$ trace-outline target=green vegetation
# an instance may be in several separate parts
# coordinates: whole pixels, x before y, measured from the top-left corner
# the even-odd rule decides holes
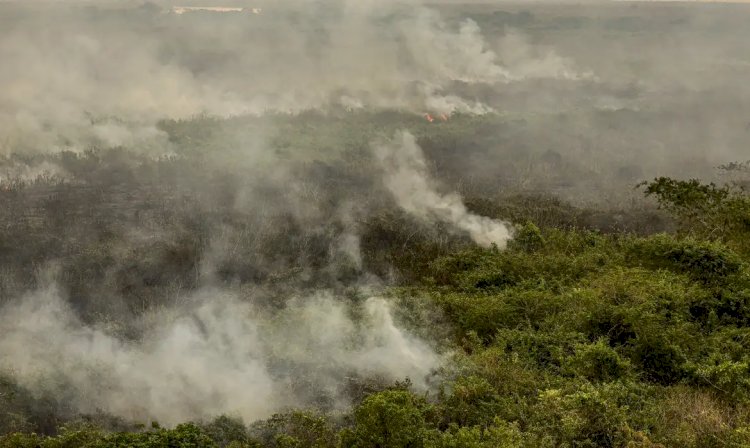
[[[549,2],[426,2],[432,12],[402,7],[411,2],[263,2],[262,14],[162,14],[168,3],[146,1],[140,6],[0,0],[0,53],[11,71],[0,73],[8,93],[0,96],[0,448],[750,448],[750,160],[746,160],[750,111],[749,8],[711,2],[585,2],[577,7]],[[404,129],[414,136],[425,158],[412,159],[428,188],[411,188],[407,178],[388,179],[393,168],[378,162],[377,145]],[[471,214],[506,222],[514,235],[506,247],[480,247],[441,214],[459,199]],[[430,211],[404,204],[396,193],[418,199],[426,189],[437,197]]]
[[[656,196],[660,204],[674,215],[679,232],[640,236],[624,233],[608,233],[577,227],[538,226],[529,220],[518,226],[514,242],[504,251],[460,245],[427,252],[429,260],[397,265],[409,282],[392,292],[405,309],[434,308],[448,321],[453,355],[440,374],[439,392],[423,395],[411,389],[409,382],[384,389],[371,389],[350,412],[291,411],[248,426],[224,415],[211,422],[180,425],[174,428],[105,430],[101,423],[67,423],[48,437],[31,433],[35,424],[23,415],[33,411],[10,382],[3,383],[0,403],[3,407],[1,447],[331,447],[335,446],[385,448],[410,447],[737,447],[750,445],[750,273],[746,238],[748,233],[748,196],[740,190],[662,178],[646,184],[645,194]],[[369,223],[381,242],[393,240],[401,227],[384,214]],[[187,249],[164,248],[167,261],[155,259],[156,265],[191,257]],[[386,246],[385,251],[366,255],[398,261]],[[413,243],[430,247],[429,233]]]

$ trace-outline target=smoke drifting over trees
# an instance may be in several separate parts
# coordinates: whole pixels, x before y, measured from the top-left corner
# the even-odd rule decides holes
[[[184,305],[154,312],[143,319],[143,336],[138,341],[124,340],[113,335],[104,322],[89,326],[77,318],[57,289],[51,287],[31,293],[4,307],[2,321],[4,338],[0,344],[4,357],[21,385],[64,397],[77,411],[94,414],[97,410],[133,419],[148,415],[171,424],[198,417],[228,413],[240,416],[250,422],[291,406],[310,402],[300,385],[339,401],[333,406],[346,406],[348,402],[343,390],[347,375],[371,375],[394,381],[410,376],[417,379],[416,386],[425,389],[425,380],[438,365],[438,358],[427,345],[395,326],[389,305],[382,299],[370,298],[351,311],[344,300],[323,292],[291,300],[283,310],[269,313],[220,289],[200,291],[183,299]],[[351,312],[360,312],[361,318],[354,320]]]
[[[170,427],[191,420],[219,446],[230,446],[216,428],[235,416],[240,446],[373,446],[381,416],[393,417],[385,431],[408,446],[438,447],[483,446],[620,446],[652,439],[669,446],[700,446],[705,439],[741,440],[749,412],[746,387],[739,379],[749,356],[736,342],[747,326],[747,172],[750,114],[749,8],[741,5],[604,2],[590,4],[331,0],[325,1],[228,2],[226,11],[184,10],[177,15],[169,2],[0,2],[0,390],[0,447],[14,432],[58,434],[62,424],[92,424],[106,433],[124,429],[149,437],[172,434],[166,429],[145,430],[137,425],[154,419]],[[711,406],[720,423],[702,436],[684,432],[673,411],[686,402]],[[644,198],[636,184],[657,177]],[[688,334],[700,334],[710,342],[699,348]],[[702,179],[682,183],[664,176]]]
[[[441,221],[467,232],[476,243],[487,248],[494,244],[503,249],[511,237],[512,231],[509,224],[474,214],[468,211],[460,196],[455,193],[443,195],[437,192],[427,172],[426,161],[421,149],[416,143],[414,136],[405,131],[396,135],[393,142],[378,145],[375,149],[376,155],[384,170],[384,183],[395,198],[400,207],[423,219]]]
[[[261,16],[200,12],[177,17],[153,13],[151,9],[116,11],[57,6],[32,8],[34,13],[4,27],[0,56],[7,63],[0,80],[4,85],[0,122],[8,145],[24,144],[49,150],[80,149],[93,142],[110,146],[141,146],[155,139],[153,151],[163,150],[165,136],[154,126],[160,118],[188,118],[200,113],[223,116],[322,109],[334,105],[350,108],[376,107],[420,111],[426,108],[447,114],[455,111],[481,113],[492,109],[485,104],[445,91],[451,83],[502,83],[525,78],[564,78],[580,76],[562,59],[550,55],[538,60],[515,51],[514,66],[504,67],[471,18],[449,27],[437,12],[425,8],[398,6],[394,3],[344,2],[274,7]],[[526,44],[516,36],[513,46]]]

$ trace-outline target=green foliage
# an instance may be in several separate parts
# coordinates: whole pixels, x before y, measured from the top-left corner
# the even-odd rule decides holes
[[[626,386],[617,384],[597,387],[585,384],[573,390],[551,389],[540,392],[537,421],[543,432],[557,439],[558,443],[572,442],[572,446],[589,447],[613,447],[622,446],[627,440],[627,423],[628,404],[633,400]]]
[[[44,437],[38,435],[34,433],[23,433],[17,432],[0,436],[0,448],[46,448],[44,444]]]
[[[517,230],[512,241],[510,243],[511,247],[516,247],[527,252],[534,252],[544,247],[545,241],[540,229],[532,222],[527,222]]]
[[[70,425],[57,429],[58,421],[47,415],[52,406],[9,381],[0,380],[0,448],[149,447],[295,448],[684,447],[750,446],[750,297],[748,199],[743,190],[662,177],[647,185],[645,193],[674,215],[680,232],[642,236],[618,232],[623,228],[643,230],[664,227],[632,224],[594,224],[610,211],[598,215],[547,196],[526,195],[497,199],[479,194],[466,202],[472,211],[521,223],[507,250],[475,248],[466,238],[451,235],[447,227],[430,226],[381,203],[356,219],[363,263],[332,259],[331,248],[345,230],[334,220],[311,230],[285,213],[260,219],[219,203],[235,204],[234,183],[241,179],[194,164],[201,152],[242,146],[241,131],[247,125],[263,128],[266,124],[242,118],[224,121],[200,116],[193,121],[161,123],[182,156],[134,169],[133,155],[121,150],[60,155],[58,161],[84,185],[59,185],[51,178],[29,186],[14,185],[2,198],[9,219],[3,228],[1,257],[8,267],[0,286],[2,297],[33,286],[33,271],[50,252],[64,261],[60,280],[85,319],[107,309],[91,286],[109,282],[135,315],[165,301],[169,291],[197,287],[199,266],[213,235],[220,231],[228,250],[216,255],[216,281],[287,288],[319,281],[338,287],[368,271],[405,285],[401,320],[431,336],[431,325],[443,327],[440,342],[453,356],[433,380],[443,382],[425,398],[404,387],[382,390],[382,381],[354,393],[352,411],[331,415],[315,411],[291,410],[245,427],[242,422],[224,415],[204,424],[125,432],[92,425]],[[280,122],[283,131],[272,138],[273,160],[304,147],[294,174],[305,173],[324,207],[321,216],[334,215],[343,190],[369,196],[374,185],[362,181],[369,160],[364,144],[398,122],[413,125],[422,145],[446,167],[462,163],[458,135],[465,138],[501,122],[501,118],[460,116],[436,128],[411,115],[356,114],[326,128],[327,118],[313,113],[263,119]],[[221,201],[197,210],[180,178],[186,174]],[[136,245],[128,244],[128,228],[161,228],[170,238]],[[19,218],[30,203],[43,212],[44,228]],[[122,191],[148,198],[134,204],[122,199]],[[352,132],[346,123],[361,123],[362,133]],[[554,162],[562,156],[549,150],[545,157]],[[84,223],[78,235],[69,222]],[[282,193],[268,192],[273,200],[286,198]],[[302,126],[311,132],[285,132]],[[234,136],[219,143],[215,135]]]
[[[734,401],[742,401],[750,398],[750,359],[745,358],[739,361],[735,361],[726,357],[717,354],[706,361],[696,369],[695,374],[698,384],[702,383],[716,390],[724,399]]]
[[[697,179],[691,179],[687,181],[678,180],[666,177],[660,177],[651,182],[644,182],[646,196],[655,196],[661,205],[682,216],[689,217],[697,217],[702,214],[709,213],[722,205],[730,196],[730,187],[718,187],[714,183],[704,184]]]
[[[15,433],[0,437],[0,448],[122,448],[126,447],[149,448],[210,448],[217,447],[213,440],[196,425],[192,424],[181,424],[171,430],[165,429],[157,429],[146,432],[129,432],[106,434],[95,428],[89,427],[72,429],[63,427],[59,435],[52,437],[46,437],[33,434],[27,434]]]
[[[253,425],[252,431],[264,445],[281,448],[320,448],[336,446],[338,442],[338,435],[329,421],[325,416],[314,412],[294,411],[284,414],[275,414],[269,419]]]
[[[460,330],[465,333],[470,331],[477,335],[481,340],[486,342],[490,341],[498,330],[505,328],[514,328],[520,325],[536,325],[546,317],[554,314],[560,310],[562,305],[560,298],[553,293],[543,289],[534,289],[528,290],[520,288],[510,288],[495,294],[474,294],[463,292],[454,292],[435,294],[434,299],[442,306],[446,313]]]
[[[355,425],[349,430],[344,431],[342,435],[342,446],[357,448],[419,448],[424,447],[428,434],[425,418],[427,407],[425,400],[405,390],[387,390],[367,397],[354,413]]]
[[[206,435],[210,438],[221,448],[227,447],[234,443],[236,445],[249,444],[250,440],[247,433],[247,430],[242,420],[223,415],[206,424],[201,426]]]
[[[431,295],[457,329],[456,334],[466,355],[461,372],[436,405],[443,422],[442,441],[481,447],[483,430],[496,419],[518,423],[523,442],[536,446],[616,447],[725,446],[731,440],[743,440],[750,413],[741,410],[748,402],[747,301],[746,258],[720,241],[668,235],[641,237],[546,229],[539,231],[545,243],[530,250],[526,245],[513,243],[506,252],[475,250],[453,253],[432,263],[434,283],[429,284]],[[698,406],[691,415],[669,414],[674,399],[669,391],[677,387],[713,397],[709,416],[701,414]]]
[[[546,250],[530,253],[525,250],[500,252],[478,249],[452,254],[435,260],[432,264],[433,277],[438,285],[457,287],[465,291],[481,290],[491,292],[514,286],[521,285],[527,288],[532,285],[554,290],[581,279],[591,272],[599,271],[609,263],[609,248],[597,246],[605,243],[593,235],[576,235],[578,241],[549,240]],[[560,253],[557,244],[572,244],[579,244],[573,253]],[[560,238],[557,234],[552,238]]]
[[[453,426],[444,432],[436,435],[424,446],[427,448],[518,448],[526,446],[530,447],[535,445],[526,443],[522,434],[517,425],[505,422],[497,418],[490,426]]]
[[[140,433],[117,433],[107,436],[91,445],[92,448],[109,448],[129,446],[136,446],[146,448],[156,447],[181,448],[211,448],[217,446],[214,442],[199,426],[192,424],[181,424],[171,430],[161,429]]]
[[[485,425],[492,421],[496,413],[498,398],[494,389],[487,379],[477,376],[458,377],[450,386],[450,393],[441,402],[441,415],[445,421],[462,427],[464,426]]]
[[[600,338],[596,342],[588,344],[580,344],[575,347],[575,354],[567,359],[565,367],[574,374],[594,382],[607,382],[624,379],[631,374],[632,370],[629,360],[623,359],[619,353],[611,347],[605,338]]]
[[[574,347],[583,342],[584,338],[582,334],[562,329],[535,331],[520,329],[502,329],[496,335],[493,345],[502,349],[507,353],[511,355],[514,360],[532,367],[550,371],[559,374],[566,359],[573,355]]]
[[[672,341],[663,336],[654,334],[646,334],[637,337],[629,351],[632,360],[640,369],[646,378],[652,381],[664,384],[672,384],[682,379],[686,373],[685,369],[686,357],[682,349],[679,344]]]
[[[699,241],[694,239],[680,239],[664,234],[649,238],[635,240],[631,245],[629,253],[629,259],[631,263],[638,264],[652,268],[659,268],[668,269],[681,273],[685,273],[700,281],[707,283],[719,283],[727,281],[734,275],[738,274],[742,267],[742,259],[730,249],[718,242]]]
[[[746,289],[740,289],[738,290],[726,288],[715,292],[714,294],[691,297],[690,310],[691,316],[697,321],[707,327],[714,327],[733,326],[746,327],[750,326],[750,290]]]
[[[651,182],[642,183],[646,186],[645,195],[656,197],[660,206],[672,213],[677,219],[683,232],[702,238],[724,241],[743,252],[749,248],[746,241],[750,231],[750,198],[744,190],[725,186],[718,186],[713,183],[705,184],[696,179],[684,181],[661,177]]]

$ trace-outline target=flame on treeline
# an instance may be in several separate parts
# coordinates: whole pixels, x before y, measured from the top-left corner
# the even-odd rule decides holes
[[[233,12],[238,13],[245,12],[249,12],[253,14],[260,14],[263,10],[260,8],[252,8],[232,7],[210,6],[172,6],[172,12],[179,15],[189,12],[196,12],[198,11],[211,12],[228,13]]]
[[[425,113],[427,114],[424,114],[424,118],[429,122],[431,123],[435,121],[437,119],[436,118],[442,121],[448,121],[449,117],[447,114],[440,114],[436,116],[433,115],[429,113]]]

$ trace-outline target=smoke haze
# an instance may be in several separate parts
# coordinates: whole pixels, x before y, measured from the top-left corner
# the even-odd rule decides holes
[[[740,6],[610,2],[594,4],[464,2],[316,1],[259,3],[263,13],[170,12],[171,3],[61,2],[0,2],[0,274],[0,373],[34,395],[70,403],[72,414],[102,412],[136,421],[152,417],[168,424],[231,413],[253,422],[290,407],[347,408],[357,396],[350,390],[372,381],[380,386],[409,378],[417,391],[434,393],[432,380],[452,347],[438,347],[443,328],[441,314],[411,295],[407,306],[389,296],[389,287],[429,278],[433,260],[457,250],[506,246],[528,202],[546,207],[537,218],[569,228],[655,232],[669,227],[632,186],[657,174],[720,179],[716,165],[750,158],[749,11]],[[39,279],[40,266],[59,266],[52,279]],[[607,219],[579,210],[601,206]],[[644,218],[630,210],[642,207]]]
[[[26,148],[38,150],[85,149],[87,145],[124,146],[164,152],[167,137],[154,126],[162,118],[188,118],[202,113],[222,117],[270,112],[293,113],[336,106],[354,110],[367,107],[421,111],[485,113],[493,109],[483,103],[445,91],[453,82],[494,84],[529,78],[579,78],[571,62],[551,54],[539,59],[524,53],[522,36],[512,36],[512,66],[504,67],[471,18],[449,26],[436,11],[420,7],[397,6],[393,3],[336,2],[315,4],[299,9],[278,5],[262,15],[211,17],[211,13],[165,14],[146,8],[113,12],[78,6],[29,7],[31,12],[16,23],[9,18],[0,35],[0,57],[5,62],[0,81],[5,87],[0,97],[0,129],[5,137],[4,150]]]

